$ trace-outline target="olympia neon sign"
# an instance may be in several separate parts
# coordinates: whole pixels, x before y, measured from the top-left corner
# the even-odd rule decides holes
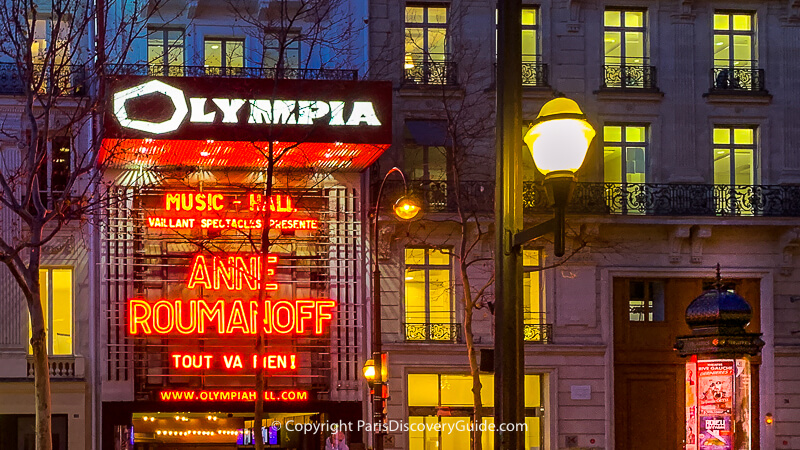
[[[274,124],[295,126],[322,124],[333,127],[380,127],[382,124],[377,115],[372,101],[280,99],[226,97],[201,97],[187,96],[183,90],[159,80],[151,80],[141,84],[113,93],[112,102],[112,111],[121,127],[139,131],[156,136],[176,131],[187,121],[192,124],[247,124],[257,126],[266,126]],[[129,102],[138,98],[159,95],[166,97],[171,105],[172,115],[161,120],[148,120],[144,118],[135,118],[128,110]]]

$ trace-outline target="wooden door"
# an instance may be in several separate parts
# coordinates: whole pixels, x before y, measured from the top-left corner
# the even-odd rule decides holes
[[[677,355],[673,348],[677,336],[691,333],[685,322],[685,311],[690,302],[702,293],[709,280],[695,279],[656,279],[616,278],[613,283],[614,315],[614,373],[615,435],[616,449],[635,450],[655,449],[664,450],[682,449],[685,433],[684,360]],[[734,288],[753,306],[754,314],[748,331],[757,332],[759,320],[759,280],[734,280]]]

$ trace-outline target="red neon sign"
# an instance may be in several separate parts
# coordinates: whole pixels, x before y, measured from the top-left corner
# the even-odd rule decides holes
[[[260,218],[201,218],[197,217],[187,218],[177,218],[153,216],[148,216],[147,221],[148,227],[152,228],[175,229],[190,229],[195,228],[220,230],[225,229],[263,229],[264,220]],[[317,230],[319,227],[319,221],[315,219],[270,219],[270,229],[293,230]]]
[[[189,290],[201,285],[206,289],[219,290],[225,288],[229,290],[257,290],[262,277],[263,269],[262,263],[263,259],[261,255],[235,256],[226,257],[195,255],[187,284]],[[279,259],[274,255],[267,255],[267,276],[274,276],[274,266]],[[268,283],[263,284],[264,290],[277,290],[277,283]]]
[[[130,299],[128,306],[128,314],[129,334],[134,335],[164,335],[176,333],[185,335],[204,334],[232,335],[236,334],[251,335],[256,334],[260,325],[264,334],[302,334],[311,333],[321,335],[332,319],[336,301],[327,299],[267,300],[261,305],[255,300],[245,301],[238,299],[228,303],[222,298],[210,302],[203,299],[194,299],[187,301],[180,299],[170,300],[164,299],[151,303],[143,299]]]
[[[174,192],[164,194],[164,207],[166,211],[177,212],[197,212],[220,211],[241,207],[242,200],[231,200],[222,193],[218,192]],[[247,198],[246,209],[250,211],[265,212],[268,206],[271,212],[284,213],[292,213],[297,211],[293,204],[292,196],[281,194],[269,196],[269,201],[265,203],[263,194],[250,193]]]
[[[273,371],[297,370],[297,354],[267,354],[259,356],[254,354],[251,358],[238,354],[227,354],[217,355],[206,353],[174,353],[170,355],[170,366],[175,369],[210,369],[219,366],[229,370],[244,369],[246,364],[248,368],[257,369],[260,363],[262,369]],[[215,361],[220,362],[215,365]]]

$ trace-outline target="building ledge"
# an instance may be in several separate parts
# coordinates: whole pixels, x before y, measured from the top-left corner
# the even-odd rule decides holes
[[[767,105],[771,103],[773,97],[767,90],[759,91],[745,91],[723,90],[713,90],[703,94],[703,96],[708,103],[725,104],[740,104],[744,103],[751,104],[758,104]]]
[[[605,101],[642,101],[659,102],[664,98],[664,93],[657,88],[640,89],[626,88],[602,88],[593,92],[597,97],[598,100]]]

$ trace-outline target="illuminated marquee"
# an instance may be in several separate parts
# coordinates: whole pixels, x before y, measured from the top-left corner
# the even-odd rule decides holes
[[[165,194],[163,207],[168,212],[176,214],[192,213],[192,217],[147,216],[147,226],[151,228],[170,229],[205,229],[216,230],[237,229],[241,230],[262,229],[267,221],[260,217],[208,217],[203,214],[216,214],[249,212],[254,213],[269,211],[277,216],[269,219],[269,228],[280,230],[300,230],[311,231],[319,229],[319,220],[311,218],[293,218],[284,216],[297,212],[292,196],[279,194],[271,196],[268,201],[264,201],[264,195],[251,193],[244,200],[218,192],[177,192]]]
[[[213,301],[202,299],[183,300],[179,299],[171,300],[162,299],[152,303],[142,299],[131,299],[128,304],[129,334],[134,335],[167,335],[175,333],[186,335],[204,335],[208,334],[227,335],[239,334],[244,335],[253,335],[257,333],[259,325],[264,334],[303,334],[310,332],[316,335],[321,335],[332,319],[332,312],[336,306],[336,301],[326,299],[268,300],[262,304],[254,300],[246,301],[239,299],[230,302],[220,299]]]
[[[159,393],[160,400],[165,401],[199,401],[204,402],[227,401],[241,401],[252,402],[256,400],[256,391],[220,390],[166,390]],[[305,390],[290,389],[281,391],[264,391],[264,401],[306,401],[310,400],[310,393]]]

